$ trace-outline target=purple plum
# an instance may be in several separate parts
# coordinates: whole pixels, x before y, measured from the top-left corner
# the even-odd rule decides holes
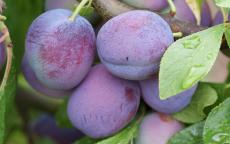
[[[168,24],[158,15],[152,12],[144,10],[136,10],[124,13],[113,18],[103,25],[98,34],[97,39],[97,46],[98,54],[102,63],[104,64],[111,73],[119,77],[130,80],[141,80],[149,78],[150,76],[159,71],[159,66],[161,58],[168,47],[174,41],[172,32]]]
[[[77,86],[84,78],[87,74],[90,69],[94,59],[95,53],[95,34],[93,29],[90,23],[84,18],[78,15],[74,21],[69,19],[72,13],[71,11],[62,9],[54,9],[56,10],[51,10],[44,13],[34,20],[28,31],[26,41],[26,56],[31,70],[35,73],[36,77],[41,84],[51,89],[64,90],[69,90]]]
[[[153,77],[147,80],[141,81],[140,82],[142,93],[143,98],[146,103],[152,108],[157,111],[160,112],[168,114],[177,112],[181,110],[187,106],[190,102],[195,91],[197,86],[192,87],[192,88],[174,96],[169,98],[165,100],[161,100],[159,97],[159,85],[158,76],[153,76]]]
[[[5,48],[2,42],[0,45],[0,69],[1,71],[2,67],[4,64],[6,60],[6,57]]]
[[[159,11],[167,7],[168,5],[168,4],[167,0],[122,0],[122,2],[123,2],[134,7],[138,8],[147,9],[155,11]]]
[[[26,57],[24,57],[22,63],[22,72],[25,78],[30,85],[31,86],[37,91],[40,93],[41,93],[48,96],[57,97],[61,97],[71,95],[69,94],[73,91],[69,90],[70,91],[58,90],[50,89],[40,83],[37,78],[35,74],[31,68]]]
[[[139,86],[137,82],[130,81],[118,78],[110,74],[107,70],[104,65],[100,64],[93,67],[86,78],[82,83],[76,90],[70,98],[68,104],[68,116],[73,125],[80,130],[85,134],[93,138],[101,138],[105,137],[110,136],[116,133],[126,126],[134,117],[138,109],[140,100],[140,91]]]
[[[77,140],[83,137],[84,135],[83,133],[78,130],[74,128],[61,128],[57,126],[55,119],[51,116],[46,114],[47,115],[43,115],[36,120],[36,121],[31,124],[31,132],[35,135],[39,136],[40,137],[47,137],[55,141],[56,143],[57,144],[71,144]]]
[[[183,129],[183,125],[179,122],[172,118],[171,116],[163,114],[157,113],[152,113],[148,115],[142,120],[140,127],[139,134],[137,138],[137,143],[135,144],[167,144],[168,141],[171,137],[182,129]]]
[[[212,26],[213,25],[217,25],[223,23],[223,16],[221,12],[222,11],[218,11],[216,14],[215,18],[214,18]],[[229,16],[229,22],[230,20],[230,14]]]
[[[45,9],[48,10],[61,8],[64,9],[71,9],[69,10],[73,9],[76,4],[77,4],[79,3],[75,0],[46,0],[45,3]]]
[[[174,3],[176,7],[176,13],[175,17],[186,22],[188,22],[196,24],[197,22],[195,16],[192,11],[189,7],[185,1],[186,0],[174,0]],[[202,5],[201,20],[201,25],[204,26],[210,26],[212,21],[211,12],[208,4],[205,0]]]

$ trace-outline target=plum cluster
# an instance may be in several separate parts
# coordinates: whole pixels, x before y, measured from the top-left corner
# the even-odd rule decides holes
[[[73,125],[83,133],[93,138],[102,138],[110,136],[118,132],[130,123],[136,115],[142,98],[147,105],[155,112],[146,116],[142,122],[139,135],[137,139],[137,144],[165,144],[172,135],[184,127],[183,125],[172,118],[168,115],[180,111],[189,104],[196,89],[197,85],[164,101],[159,98],[159,84],[158,75],[160,62],[163,55],[167,49],[174,41],[173,34],[168,24],[160,16],[153,12],[146,10],[135,10],[121,14],[107,21],[100,29],[96,37],[93,27],[84,17],[78,16],[73,20],[69,20],[72,13],[70,10],[62,9],[54,9],[44,13],[34,20],[28,31],[26,41],[26,48],[22,66],[23,73],[26,79],[31,86],[39,92],[49,96],[57,97],[70,96],[67,109],[68,116]],[[167,1],[149,0],[123,0],[129,4],[141,8],[146,8],[157,11],[168,7]],[[189,22],[196,23],[195,17],[183,0],[175,0],[175,4],[178,10],[176,18]],[[208,4],[204,1],[202,12],[202,19],[201,24],[205,26],[211,26],[212,20]],[[100,64],[93,63],[97,54],[101,62]]]

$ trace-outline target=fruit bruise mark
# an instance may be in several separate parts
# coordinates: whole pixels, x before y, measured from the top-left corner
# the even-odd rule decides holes
[[[72,34],[71,37],[66,37],[65,34],[65,29],[57,28],[57,29],[54,33],[48,34],[48,37],[51,37],[46,39],[45,41],[46,45],[41,45],[40,50],[40,57],[43,63],[43,67],[50,79],[51,78],[56,78],[63,74],[63,72],[66,72],[71,67],[79,65],[83,62],[84,51],[90,49],[90,42],[88,41],[88,37],[85,35],[81,36],[77,35],[77,33]]]
[[[135,99],[134,93],[133,89],[129,87],[125,87],[125,95],[128,101],[134,101]]]
[[[163,122],[168,122],[172,121],[172,118],[168,115],[161,113],[158,114],[160,118]]]

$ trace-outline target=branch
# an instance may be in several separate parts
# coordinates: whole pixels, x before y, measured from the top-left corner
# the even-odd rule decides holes
[[[3,0],[0,0],[0,13],[2,13],[2,11],[5,6],[5,4]]]
[[[106,20],[107,20],[115,16],[128,11],[135,10],[135,8],[123,3],[118,0],[94,0],[93,3],[94,6],[98,13]],[[205,27],[201,27],[194,24],[189,23],[178,20],[169,15],[167,15],[156,13],[158,14],[169,24],[173,32],[182,32],[184,37],[185,36],[186,36],[199,31],[206,29]]]

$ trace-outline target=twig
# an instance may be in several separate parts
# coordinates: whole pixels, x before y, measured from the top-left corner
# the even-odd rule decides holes
[[[98,13],[106,20],[107,20],[115,16],[128,11],[135,10],[135,8],[121,2],[117,0],[94,0],[93,3],[94,6]],[[192,24],[187,22],[181,21],[177,19],[172,17],[173,16],[158,13],[170,26],[173,32],[182,32],[184,37],[185,36],[186,36],[199,31],[206,29],[206,27],[197,26],[196,24]]]

